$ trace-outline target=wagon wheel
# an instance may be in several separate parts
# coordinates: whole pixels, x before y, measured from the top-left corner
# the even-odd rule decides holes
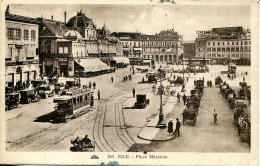
[[[194,123],[194,127],[196,123],[196,118],[195,116]]]
[[[31,99],[30,97],[27,101],[28,105],[29,104],[31,103]]]

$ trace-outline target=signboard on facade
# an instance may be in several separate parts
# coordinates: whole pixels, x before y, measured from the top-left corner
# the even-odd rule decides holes
[[[215,33],[220,34],[228,34],[233,32],[242,33],[243,31],[242,27],[225,27],[221,28],[214,28],[211,30]]]

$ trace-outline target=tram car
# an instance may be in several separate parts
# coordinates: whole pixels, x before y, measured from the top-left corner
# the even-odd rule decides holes
[[[236,68],[237,68],[235,64],[233,63],[229,63],[228,66],[228,73],[233,74],[237,73],[236,72]]]
[[[70,118],[80,110],[85,107],[89,106],[90,102],[90,91],[84,88],[79,88],[81,89],[76,89],[67,91],[67,95],[64,95],[53,99],[53,101],[56,105],[55,108],[55,113],[54,118],[56,122],[66,122],[66,120]]]

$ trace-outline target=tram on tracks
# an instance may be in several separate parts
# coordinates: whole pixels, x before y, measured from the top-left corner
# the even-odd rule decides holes
[[[85,88],[79,88],[75,89],[69,89],[66,94],[66,95],[61,96],[53,99],[53,102],[56,103],[54,114],[55,117],[54,118],[56,122],[66,122],[66,120],[70,118],[78,112],[83,108],[89,106],[90,104],[90,90],[89,90]]]

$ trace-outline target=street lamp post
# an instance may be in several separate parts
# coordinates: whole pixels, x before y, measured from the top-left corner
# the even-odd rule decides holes
[[[80,75],[80,63],[81,61],[79,57],[78,61],[79,63],[78,72],[79,82],[79,86],[81,86]]]
[[[160,95],[160,107],[159,120],[156,126],[158,128],[166,128],[166,124],[165,124],[163,111],[162,106],[163,106],[162,104],[162,100],[163,88],[161,76],[161,68],[158,69],[160,76],[160,86],[158,90]]]

